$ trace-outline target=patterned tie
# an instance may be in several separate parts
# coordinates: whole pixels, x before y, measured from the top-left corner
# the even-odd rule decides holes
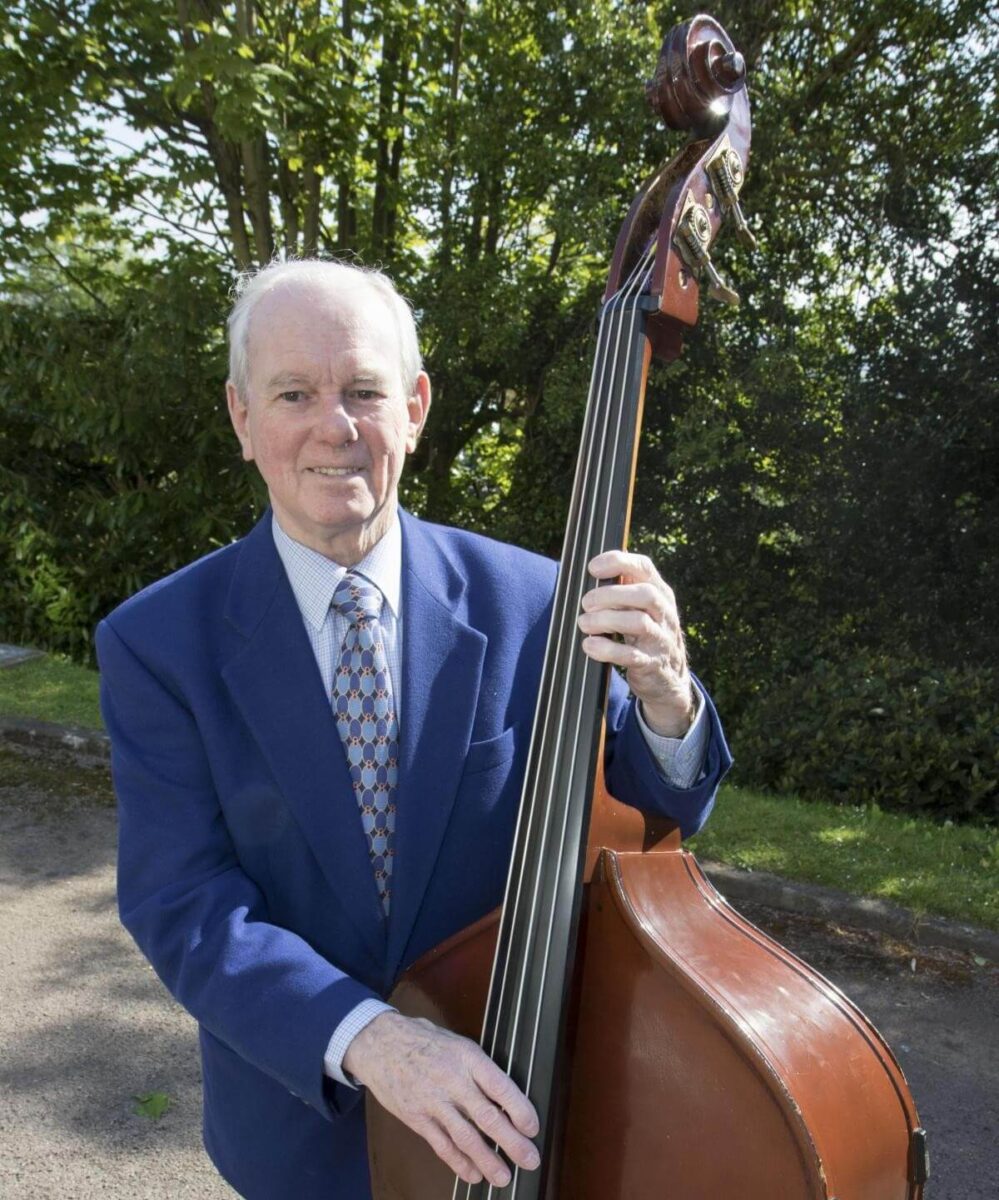
[[[383,909],[387,916],[390,904],[395,808],[394,798],[398,771],[398,726],[383,642],[383,633],[378,620],[382,598],[378,588],[360,575],[349,573],[337,584],[331,605],[350,620],[334,675],[332,690],[333,711],[345,750]]]

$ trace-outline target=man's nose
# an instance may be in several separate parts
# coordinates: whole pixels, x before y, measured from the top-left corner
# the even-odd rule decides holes
[[[352,441],[357,439],[356,422],[349,409],[345,396],[339,392],[331,391],[321,394],[318,418],[318,431],[326,436],[344,441]]]

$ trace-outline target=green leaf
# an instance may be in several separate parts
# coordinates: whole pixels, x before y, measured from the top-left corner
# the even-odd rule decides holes
[[[144,1095],[138,1095],[134,1097],[136,1103],[135,1110],[137,1114],[153,1120],[159,1120],[172,1105],[173,1101],[165,1092],[152,1092]]]

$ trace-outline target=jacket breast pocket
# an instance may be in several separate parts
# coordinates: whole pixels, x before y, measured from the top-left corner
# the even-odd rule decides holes
[[[515,733],[517,725],[510,727],[497,737],[470,743],[466,755],[463,771],[464,777],[491,769],[506,762],[513,757],[516,744]]]

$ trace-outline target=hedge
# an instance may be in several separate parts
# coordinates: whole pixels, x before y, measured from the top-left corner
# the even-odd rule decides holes
[[[733,737],[738,781],[776,790],[852,804],[875,804],[885,809],[924,813],[943,819],[994,822],[999,815],[999,672],[990,667],[942,667],[897,654],[863,652],[852,657],[818,659],[809,669],[776,681],[750,703]]]

